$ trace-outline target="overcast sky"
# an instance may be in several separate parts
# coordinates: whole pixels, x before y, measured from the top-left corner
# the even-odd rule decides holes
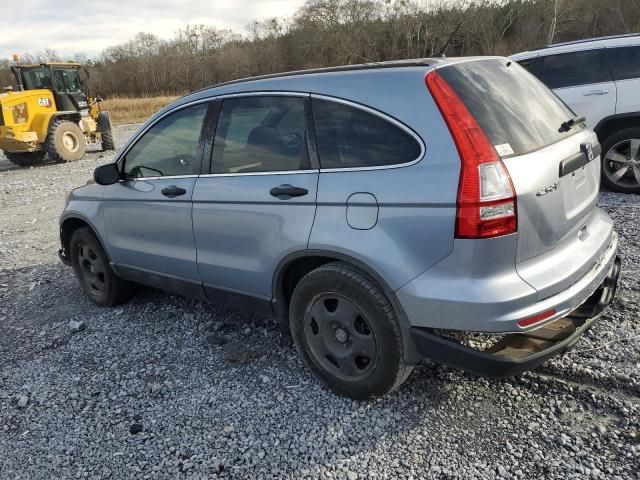
[[[303,0],[82,0],[5,0],[12,5],[13,14],[3,16],[0,25],[0,59],[9,58],[13,52],[33,52],[52,49],[65,56],[82,53],[92,56],[99,54],[106,47],[125,42],[141,31],[155,34],[163,38],[171,38],[176,30],[188,24],[205,24],[223,28],[230,28],[244,34],[246,25],[252,20],[273,17],[289,16],[304,4]]]

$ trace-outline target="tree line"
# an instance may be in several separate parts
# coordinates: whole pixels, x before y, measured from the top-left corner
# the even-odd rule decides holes
[[[248,76],[318,67],[433,56],[439,52],[449,38],[446,56],[495,54],[506,55],[558,42],[614,34],[640,32],[640,0],[322,0],[309,0],[293,16],[251,22],[245,34],[206,25],[189,25],[175,33],[172,39],[163,39],[149,33],[140,33],[126,43],[108,47],[97,58],[87,58],[81,54],[74,57],[87,65],[90,76],[88,83],[90,92],[104,96],[129,96],[134,97],[179,94],[225,81]],[[24,54],[23,61],[68,60],[50,51]],[[7,85],[9,61],[0,64],[0,85]]]

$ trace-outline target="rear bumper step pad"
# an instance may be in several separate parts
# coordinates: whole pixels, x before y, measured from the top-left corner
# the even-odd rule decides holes
[[[437,362],[461,369],[476,375],[498,378],[510,377],[535,368],[551,357],[561,353],[576,343],[581,335],[589,329],[615,297],[621,262],[617,257],[614,265],[602,284],[585,302],[568,316],[558,319],[530,332],[509,334],[490,348],[481,351],[437,335],[430,329],[415,327],[411,329],[412,337],[418,352],[425,357]]]

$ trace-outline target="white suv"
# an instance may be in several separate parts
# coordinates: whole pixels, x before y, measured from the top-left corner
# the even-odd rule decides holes
[[[538,77],[580,116],[584,116],[589,126],[595,130],[602,145],[602,179],[605,186],[614,191],[640,194],[640,34],[631,34],[570,42],[548,46],[538,50],[520,53],[511,57]]]

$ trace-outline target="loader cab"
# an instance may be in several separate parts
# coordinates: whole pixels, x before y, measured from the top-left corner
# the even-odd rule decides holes
[[[52,91],[58,111],[76,111],[80,112],[88,108],[87,95],[83,92],[80,77],[80,65],[72,63],[45,63],[38,65],[17,66],[12,69],[16,78],[17,85],[25,90],[47,89]]]

